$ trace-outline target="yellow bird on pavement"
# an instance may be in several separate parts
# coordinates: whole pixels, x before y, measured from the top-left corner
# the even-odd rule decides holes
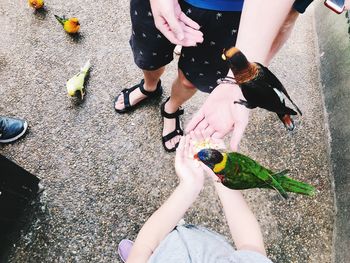
[[[71,18],[68,19],[63,16],[64,17],[60,17],[56,15],[55,16],[55,17],[58,21],[63,27],[66,32],[70,34],[74,34],[78,32],[80,28],[80,24],[78,18],[75,17]]]

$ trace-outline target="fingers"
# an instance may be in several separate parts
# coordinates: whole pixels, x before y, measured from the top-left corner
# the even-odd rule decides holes
[[[213,137],[211,136],[215,133],[215,129],[209,125],[208,126],[208,127],[203,130],[202,129],[202,133],[204,137],[204,138],[208,138]]]
[[[187,16],[186,17],[185,13],[181,12],[180,16],[179,17],[180,20],[186,25],[198,31],[200,29],[200,25],[193,20]]]
[[[180,41],[184,39],[184,31],[181,25],[180,20],[176,17],[175,12],[169,12],[164,15],[164,18],[167,23],[169,26],[170,31],[172,31],[175,37]]]
[[[186,135],[185,138],[184,152],[184,156],[187,157],[189,157],[191,153],[190,152],[191,147],[190,144],[190,139],[191,139],[189,135]]]
[[[215,131],[212,135],[211,137],[215,139],[221,139],[227,134],[219,131]]]
[[[177,38],[177,37],[175,33],[166,22],[165,20],[161,19],[161,21],[156,19],[155,24],[157,28],[171,43],[187,47],[192,46],[196,46],[198,42],[199,43],[203,42],[203,37],[202,35],[197,33],[192,33],[196,30],[190,29],[191,30],[186,29],[186,33],[185,31],[184,36],[181,40]]]
[[[183,40],[180,41],[180,44],[185,47],[196,46],[197,46],[198,43],[202,43],[204,39],[203,40],[203,36],[193,33],[191,33],[185,32],[185,36]]]
[[[185,132],[188,133],[196,128],[196,127],[204,118],[205,117],[203,111],[201,110],[199,110],[193,117],[187,125],[185,129]]]
[[[238,122],[238,123],[235,124],[232,134],[230,142],[230,146],[233,151],[238,151],[239,149],[239,144],[243,136],[245,129],[247,125],[248,124]]]
[[[181,45],[181,41],[177,39],[177,38],[173,31],[172,32],[166,20],[163,19],[165,18],[158,17],[160,18],[155,18],[155,23],[156,27],[170,42],[174,44]]]
[[[179,159],[184,157],[185,143],[185,136],[181,136],[181,138],[178,146],[176,150],[176,159]]]
[[[196,127],[194,130],[195,131],[201,131],[206,129],[209,125],[206,120],[207,119],[203,119]]]
[[[203,141],[204,139],[201,132],[199,131],[191,131],[190,134],[191,138],[195,143]]]
[[[200,31],[192,28],[181,22],[181,24],[185,34],[185,38],[194,40],[197,43],[202,43],[204,39],[203,37],[203,33]]]
[[[209,167],[204,164],[205,163],[200,162],[200,164],[201,168],[205,171],[208,176],[209,177],[215,181],[217,180],[217,176],[215,174]]]

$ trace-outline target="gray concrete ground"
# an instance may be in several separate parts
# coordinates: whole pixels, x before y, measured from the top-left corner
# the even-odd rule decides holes
[[[117,245],[120,240],[126,237],[133,239],[144,222],[169,195],[177,183],[173,167],[174,155],[163,152],[160,138],[162,121],[159,112],[159,100],[131,114],[117,115],[112,109],[112,98],[123,88],[140,80],[140,74],[133,62],[128,42],[130,27],[127,0],[97,2],[80,0],[63,2],[56,0],[47,1],[47,13],[36,14],[27,6],[26,1],[1,0],[0,5],[0,23],[1,27],[0,50],[0,114],[26,118],[30,125],[30,132],[24,139],[14,144],[1,146],[1,153],[41,178],[46,189],[41,198],[40,208],[32,215],[33,221],[10,251],[8,262],[118,262]],[[296,133],[288,134],[274,115],[262,110],[254,110],[245,136],[242,142],[241,151],[276,171],[289,168],[292,177],[306,181],[316,186],[319,191],[314,198],[292,195],[288,201],[281,200],[275,192],[266,190],[251,190],[243,192],[261,224],[269,257],[276,262],[331,262],[333,219],[334,212],[327,135],[322,99],[320,90],[313,13],[312,9],[301,18],[289,42],[272,64],[272,69],[280,78],[304,114],[297,120],[298,126]],[[186,215],[185,221],[208,227],[230,238],[227,225],[212,185],[208,182],[195,205]],[[91,59],[93,67],[85,101],[80,104],[66,96],[65,83],[87,59]],[[54,14],[76,15],[80,18],[82,25],[80,38],[74,39],[64,33],[54,18]],[[206,96],[198,93],[185,107],[185,122],[199,107]],[[163,101],[168,94],[176,67],[174,62],[163,79],[166,89]]]
[[[350,94],[349,90],[350,82],[349,72],[350,68],[350,40],[349,21],[345,18],[345,14],[337,15],[326,10],[320,5],[316,10],[317,31],[318,35],[321,58],[321,69],[322,85],[328,118],[331,139],[331,155],[336,197],[336,212],[334,238],[334,262],[345,263],[350,262],[350,226],[349,222],[350,214],[350,192],[349,194],[350,182],[349,171],[350,165],[349,161],[350,155],[349,132],[350,98]]]

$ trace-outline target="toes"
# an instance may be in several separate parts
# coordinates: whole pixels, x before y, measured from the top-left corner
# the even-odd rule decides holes
[[[119,110],[125,109],[124,108],[124,97],[120,95],[115,103],[115,108]]]
[[[172,140],[170,140],[166,142],[165,145],[168,150],[170,150],[174,148],[174,145]]]
[[[175,145],[178,144],[181,138],[181,136],[177,136],[173,138],[165,143],[166,148],[170,150],[175,148]]]

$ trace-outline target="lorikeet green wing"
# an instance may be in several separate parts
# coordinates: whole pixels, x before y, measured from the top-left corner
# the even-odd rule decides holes
[[[252,159],[244,155],[235,152],[235,153],[227,153],[228,159],[225,168],[219,173],[224,174],[223,184],[229,188],[240,189],[257,188],[271,188],[276,190],[285,198],[289,198],[286,192],[278,181],[273,177],[271,172]]]

